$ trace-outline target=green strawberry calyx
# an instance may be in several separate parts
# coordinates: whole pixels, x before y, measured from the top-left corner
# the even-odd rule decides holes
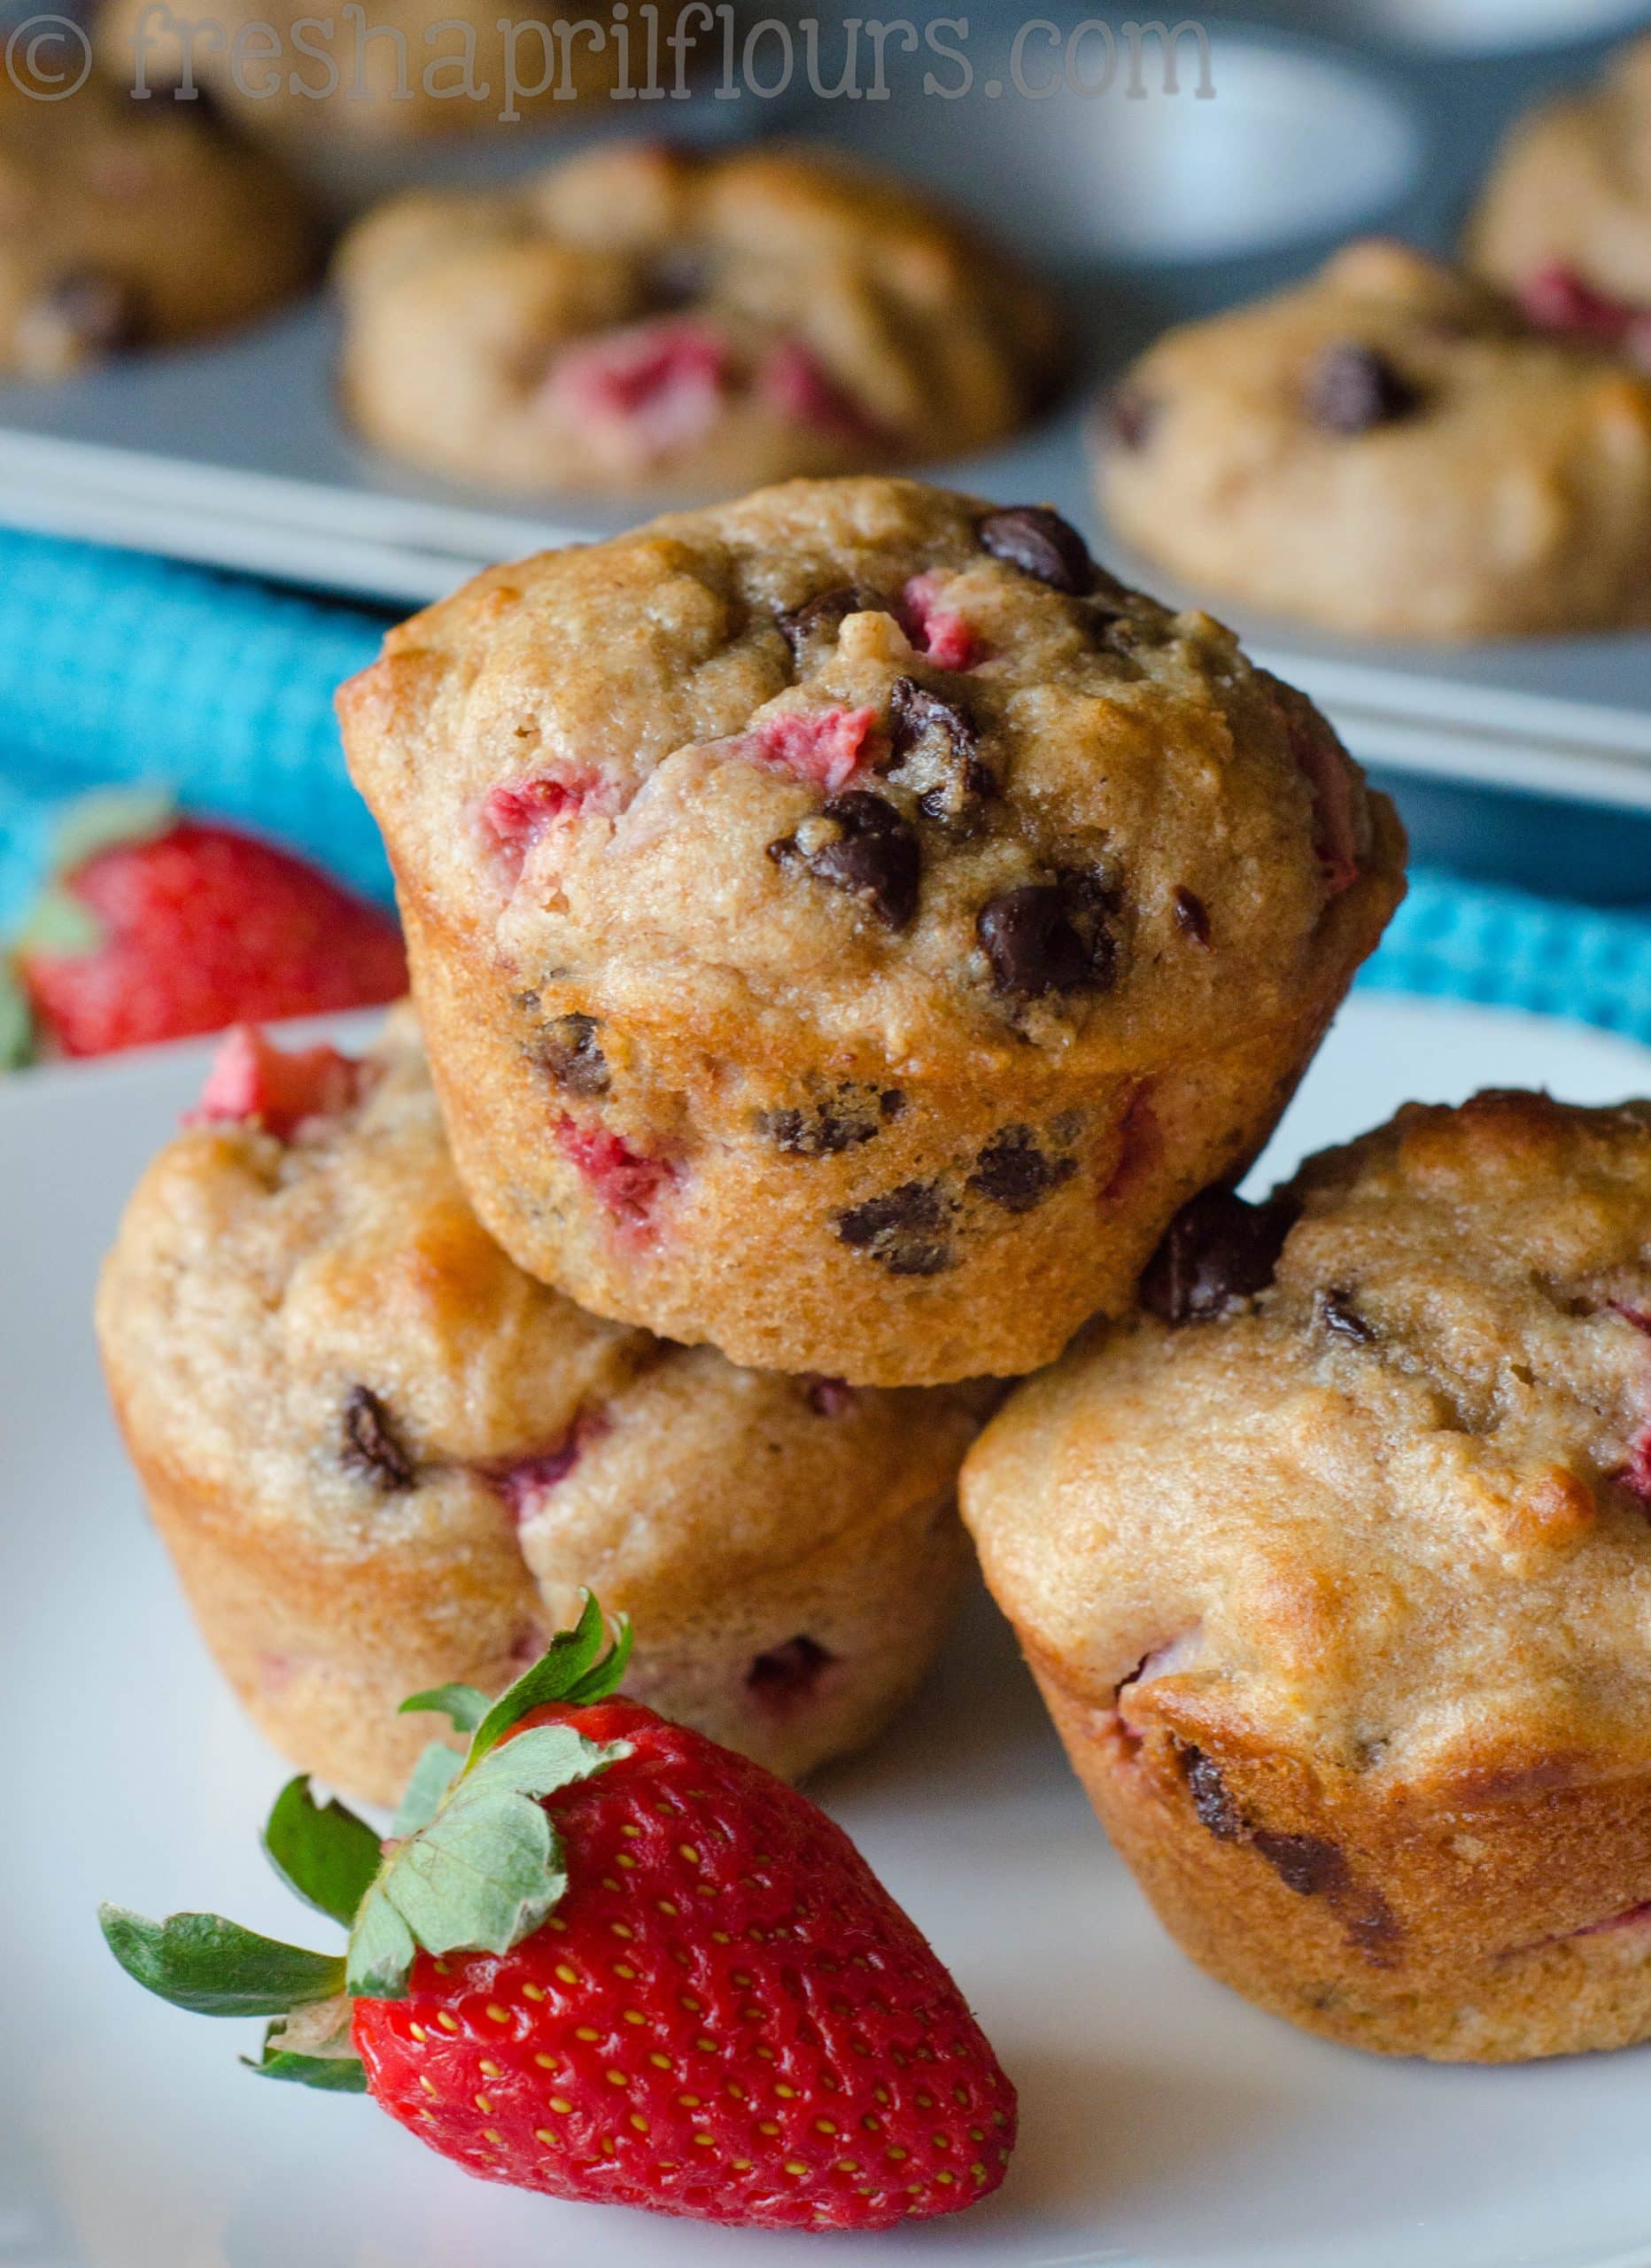
[[[496,1701],[463,1684],[418,1693],[402,1705],[403,1712],[444,1713],[470,1741],[465,1752],[432,1743],[415,1767],[388,1840],[335,1798],[321,1802],[304,1775],[283,1788],[264,1829],[263,1848],[278,1875],[302,1899],[349,1930],[344,1953],[322,1954],[269,1939],[216,1915],[182,1912],[158,1922],[107,1903],[99,1911],[104,1937],[117,1961],[140,1984],[176,2006],[201,2015],[271,2017],[259,2060],[243,2059],[260,2075],[341,2092],[362,2092],[366,2078],[350,2040],[353,1999],[401,1999],[416,1953],[508,1952],[539,1928],[567,1891],[562,1841],[540,1799],[628,1756],[629,1742],[595,1743],[565,1722],[515,1729],[531,1712],[551,1703],[590,1705],[617,1690],[632,1651],[629,1622],[619,1617],[610,1645],[599,1604],[587,1593],[580,1618]]]

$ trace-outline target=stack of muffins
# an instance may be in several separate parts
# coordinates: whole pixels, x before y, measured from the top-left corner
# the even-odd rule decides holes
[[[395,866],[415,996],[364,1061],[237,1037],[131,1206],[99,1300],[105,1356],[127,1436],[209,1642],[257,1721],[305,1767],[368,1797],[393,1796],[430,1722],[391,1715],[401,1693],[459,1677],[497,1686],[562,1622],[582,1584],[635,1619],[639,1694],[791,1774],[869,1739],[911,1689],[942,1635],[964,1555],[954,1490],[1085,1784],[1172,1930],[1206,1967],[1293,2021],[1374,2048],[1492,2058],[1620,2043],[1651,2030],[1651,1112],[1575,1112],[1532,1097],[1407,1114],[1257,1207],[1234,1195],[1402,892],[1403,835],[1307,700],[1250,663],[1225,629],[1123,588],[1055,513],[864,477],[797,483],[491,572],[401,628],[340,700],[348,757]]]

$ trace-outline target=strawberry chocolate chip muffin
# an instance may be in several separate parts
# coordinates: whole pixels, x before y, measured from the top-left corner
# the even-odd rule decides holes
[[[980,448],[1020,425],[1046,399],[1059,365],[1059,330],[1050,301],[1007,257],[899,182],[818,150],[771,148],[710,156],[639,143],[585,155],[500,193],[415,194],[391,201],[358,225],[341,252],[337,274],[345,307],[345,401],[360,432],[384,449],[438,472],[508,492],[665,490],[709,494],[802,473],[825,474]]]
[[[1112,1837],[1175,1937],[1198,1962],[1269,2010],[1337,2040],[1384,2052],[1492,2062],[1624,2046],[1651,2033],[1651,1104],[1575,1109],[1533,1093],[1487,1092],[1459,1109],[1412,1106],[1362,1140],[1316,1158],[1265,1206],[1206,1194],[1178,1218],[1143,1283],[1143,1310],[1016,1392],[965,1468],[964,1511],[1079,1773]]]
[[[1346,248],[1304,286],[1167,334],[1128,373],[1096,422],[1099,493],[1113,527],[1140,552],[1194,586],[1278,613],[1354,633],[1427,640],[1479,638],[1651,624],[1651,380],[1599,344],[1542,331],[1491,287],[1396,243],[1371,240]]]
[[[492,572],[391,634],[383,659],[340,695],[348,756],[395,865],[419,1006],[460,1173],[484,1222],[521,1265],[593,1309],[757,1364],[895,1386],[1021,1372],[1051,1358],[1089,1314],[1121,1309],[1173,1212],[1257,1151],[1401,891],[1401,831],[1307,701],[1247,662],[1229,633],[1201,614],[1174,615],[1114,581],[1058,516],[881,478],[794,484]]]
[[[0,377],[53,381],[145,347],[170,345],[230,329],[275,307],[305,288],[314,268],[315,238],[299,195],[267,159],[235,145],[201,118],[174,105],[140,105],[93,79],[66,97],[41,97],[24,77],[27,51],[13,34],[12,66],[0,74]]]
[[[515,1269],[479,1229],[453,1176],[415,1025],[399,1011],[372,1055],[355,1061],[327,1048],[289,1053],[244,1030],[226,1043],[191,1125],[159,1155],[132,1200],[100,1288],[97,1320],[107,1373],[130,1450],[205,1638],[260,1729],[307,1769],[374,1800],[393,1799],[431,1728],[429,1717],[397,1717],[404,1696],[464,1678],[494,1691],[536,1656],[588,1583],[632,1615],[642,1643],[631,1689],[789,1775],[868,1740],[918,1682],[947,1624],[965,1549],[951,1507],[956,1473],[981,1406],[979,1391],[896,1394],[857,1392],[830,1378],[763,1376],[586,1316]]]
[[[1519,120],[1499,158],[1468,231],[1468,254],[1474,266],[1517,297],[1533,322],[1617,346],[1642,364],[1651,367],[1651,35],[1619,50],[1598,84],[1567,94]]]

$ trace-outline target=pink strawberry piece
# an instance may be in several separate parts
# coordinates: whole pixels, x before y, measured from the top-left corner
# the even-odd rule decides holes
[[[909,579],[903,590],[903,604],[919,651],[941,668],[959,672],[972,669],[983,656],[984,648],[961,614],[944,605],[941,594],[945,579],[937,570]]]
[[[810,349],[795,339],[786,339],[774,347],[758,370],[758,390],[779,414],[788,420],[847,439],[872,445],[884,438],[875,423],[829,372]]]
[[[1519,291],[1519,305],[1529,321],[1541,328],[1577,334],[1611,344],[1620,341],[1644,312],[1596,290],[1570,268],[1556,263],[1538,270],[1523,281]]]
[[[500,784],[489,791],[481,806],[482,827],[508,862],[518,872],[531,848],[561,819],[575,818],[601,786],[594,774],[583,773],[571,776],[534,775]]]
[[[1643,1503],[1651,1505],[1651,1428],[1646,1428],[1637,1436],[1631,1446],[1628,1464],[1616,1477],[1621,1485]]]
[[[684,318],[647,323],[609,332],[571,348],[557,358],[543,384],[543,400],[576,419],[584,419],[623,438],[628,448],[645,460],[658,460],[684,450],[706,437],[722,410],[729,372],[728,344],[714,326],[700,319]]]
[[[752,756],[773,764],[804,782],[836,795],[848,784],[861,763],[867,741],[877,722],[877,711],[870,706],[851,710],[838,708],[813,711],[787,711],[770,717],[746,735],[746,748]]]
[[[564,1115],[554,1122],[554,1133],[559,1148],[588,1184],[617,1223],[635,1232],[650,1229],[653,1212],[661,1196],[673,1185],[677,1177],[676,1167],[667,1159],[637,1153],[622,1138],[603,1127],[585,1125]]]
[[[1136,1085],[1124,1110],[1120,1130],[1120,1146],[1112,1173],[1099,1192],[1102,1204],[1116,1203],[1136,1186],[1141,1177],[1158,1163],[1163,1153],[1164,1138],[1152,1104],[1152,1081],[1145,1080]]]
[[[586,1446],[609,1430],[611,1422],[601,1410],[581,1411],[562,1440],[529,1456],[485,1466],[483,1475],[503,1499],[518,1527],[531,1518],[541,1508],[552,1492],[575,1469]]]
[[[842,1379],[818,1374],[808,1380],[805,1388],[805,1395],[810,1408],[820,1416],[833,1418],[849,1414],[857,1406],[858,1397],[854,1388]]]
[[[274,1046],[253,1027],[242,1025],[230,1031],[219,1047],[197,1106],[185,1115],[184,1123],[191,1126],[229,1122],[254,1122],[284,1143],[306,1122],[347,1110],[360,1099],[366,1066],[327,1045],[291,1052]]]

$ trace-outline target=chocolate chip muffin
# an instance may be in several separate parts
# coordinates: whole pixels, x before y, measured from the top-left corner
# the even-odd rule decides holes
[[[1005,257],[901,183],[822,151],[769,147],[709,156],[636,143],[579,157],[501,193],[416,194],[392,201],[360,223],[344,245],[337,269],[346,316],[342,393],[354,424],[377,447],[433,470],[511,493],[657,489],[710,494],[801,473],[829,473],[979,448],[1012,431],[1045,399],[1057,364],[1058,329],[1049,299]]]
[[[1616,346],[1643,365],[1651,363],[1651,37],[1643,37],[1617,52],[1600,83],[1550,102],[1517,122],[1497,160],[1468,232],[1467,255],[1477,268],[1515,296],[1532,322]]]
[[[1316,1159],[1265,1207],[1207,1194],[1178,1219],[1143,1284],[1144,1310],[1015,1393],[965,1466],[964,1511],[1077,1769],[1112,1838],[1187,1953],[1263,2008],[1345,2044],[1450,2060],[1501,2061],[1624,2046],[1651,2034],[1651,1103],[1581,1110],[1539,1095],[1495,1092],[1457,1109],[1409,1106],[1379,1131]]]
[[[1132,369],[1097,420],[1099,493],[1118,532],[1194,586],[1304,620],[1365,633],[1447,641],[1651,623],[1651,381],[1602,349],[1540,333],[1492,290],[1394,243],[1366,242],[1341,252],[1306,286],[1167,334]]]
[[[791,1776],[868,1741],[915,1687],[947,1626],[965,1550],[951,1503],[957,1470],[982,1406],[979,1393],[861,1394],[832,1379],[767,1377],[592,1317],[520,1273],[480,1230],[454,1178],[415,1026],[403,1014],[364,1062],[321,1050],[293,1057],[244,1032],[227,1043],[195,1123],[159,1156],[131,1201],[99,1293],[97,1324],[113,1399],[151,1504],[208,1644],[259,1728],[306,1769],[371,1800],[392,1800],[435,1721],[394,1713],[406,1696],[454,1679],[501,1687],[570,1619],[584,1585],[634,1618],[638,1643],[629,1690]]]
[[[399,882],[415,983],[458,1167],[482,1219],[520,1264],[593,1309],[765,1366],[893,1386],[1020,1372],[1051,1358],[1087,1315],[1120,1309],[1173,1212],[1257,1151],[1400,892],[1400,830],[1306,700],[1248,664],[1225,629],[1124,590],[1054,513],[867,478],[791,485],[492,572],[402,627],[339,700],[351,768],[384,830]]]
[[[314,251],[310,227],[297,194],[267,161],[235,147],[197,117],[155,112],[91,81],[65,100],[38,101],[0,73],[0,377],[54,380],[134,349],[194,338],[230,328],[276,306],[305,285]]]

